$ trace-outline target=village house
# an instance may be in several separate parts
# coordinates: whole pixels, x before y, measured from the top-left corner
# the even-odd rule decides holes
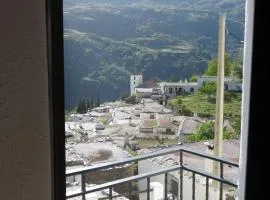
[[[117,109],[115,109],[112,114],[112,123],[117,124],[126,124],[130,123],[131,117],[132,119],[132,114],[129,113],[123,110]]]
[[[161,90],[158,83],[161,81],[158,79],[152,79],[144,82],[143,82],[139,85],[134,88],[135,93],[134,93],[136,96],[136,101],[139,102],[144,98],[151,98],[151,96],[155,95],[159,95],[161,94]],[[130,85],[135,84],[131,82]]]
[[[160,134],[175,134],[175,129],[170,119],[168,118],[159,118],[157,121],[157,133]]]
[[[224,78],[224,87],[225,91],[238,92],[242,92],[242,80],[238,78],[226,76]],[[198,80],[198,88],[202,87],[205,83],[214,82],[218,81],[216,76],[201,76]]]
[[[146,134],[150,133],[152,134],[151,136],[155,133],[154,131],[156,127],[156,123],[157,124],[155,119],[145,119],[147,120],[142,120],[140,125],[139,127],[140,133],[146,133]]]
[[[159,83],[159,85],[161,89],[162,94],[163,94],[170,97],[172,96],[176,96],[183,93],[192,93],[196,91],[197,91],[198,87],[196,86],[198,86],[197,82],[185,82],[179,81],[181,82],[163,82]]]
[[[156,117],[157,113],[152,111],[142,111],[140,114],[140,118],[141,120],[150,119],[156,119]]]
[[[90,114],[86,113],[87,114],[71,114],[70,117],[72,122],[88,122],[92,120],[92,116]]]
[[[95,107],[97,108],[93,108],[92,111],[100,113],[107,113],[111,110],[110,109],[109,107]]]
[[[158,79],[148,81],[144,82],[141,77],[143,75],[131,75],[131,79],[130,83],[131,89],[131,95],[136,95],[136,101],[139,102],[144,98],[150,98],[154,100],[163,100],[167,97],[173,97],[179,95],[183,93],[193,93],[199,90],[205,83],[216,82],[218,77],[214,76],[205,76],[205,75],[200,77],[197,82],[188,82],[187,80],[183,81],[175,82],[163,82]],[[236,92],[242,92],[242,80],[238,78],[232,77],[226,76],[228,77],[224,77],[224,87],[225,91]]]
[[[151,98],[151,97],[153,93],[153,88],[135,88],[136,100],[136,102],[140,102],[142,100],[140,99],[147,98]]]

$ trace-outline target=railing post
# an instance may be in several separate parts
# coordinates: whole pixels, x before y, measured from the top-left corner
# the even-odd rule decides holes
[[[209,179],[210,178],[206,177],[206,200],[210,199],[209,198]]]
[[[135,164],[135,170],[134,175],[138,175],[139,173],[139,161],[136,161]],[[139,186],[139,181],[135,181],[136,187],[132,189],[135,190],[136,192],[139,191],[139,187],[138,184]],[[137,193],[132,196],[134,199],[139,199],[139,193]]]
[[[183,200],[183,167],[182,169],[183,165],[183,152],[184,151],[180,150],[180,168],[181,166],[180,171],[180,180],[179,181],[180,185],[179,189],[180,187],[180,192],[179,197],[180,195],[180,200]]]
[[[82,196],[82,200],[86,200],[85,193],[86,190],[85,185],[85,173],[82,173],[81,176],[81,186]]]
[[[147,200],[150,200],[150,177],[147,177]]]
[[[195,174],[193,171],[192,176],[192,200],[195,200]]]
[[[138,161],[136,161],[135,164],[135,170],[134,174],[137,175],[138,175],[138,170],[139,166],[138,165]]]
[[[224,199],[223,198],[223,184],[221,181],[220,186],[220,194],[219,192],[220,196],[220,200]],[[223,162],[220,162],[220,178],[223,179],[223,168],[224,170],[223,166]]]
[[[132,182],[130,182],[128,183],[129,189],[129,194],[128,195],[130,200],[132,199]]]
[[[109,187],[109,199],[112,200],[112,187],[113,186]]]
[[[165,173],[165,188],[164,195],[164,199],[167,200],[167,195],[168,191],[167,186],[168,188],[168,173]]]

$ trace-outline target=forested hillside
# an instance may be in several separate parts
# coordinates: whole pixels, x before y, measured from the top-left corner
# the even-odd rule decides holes
[[[95,97],[99,92],[101,101],[117,99],[124,92],[129,90],[129,75],[136,72],[143,72],[145,80],[157,77],[163,80],[176,80],[188,78],[195,74],[199,75],[205,72],[208,61],[217,55],[219,10],[228,10],[228,18],[243,22],[244,0],[218,0],[178,0],[155,1],[147,0],[140,1],[132,0],[100,0],[96,1],[82,0],[65,0],[64,11],[65,45],[65,74],[66,96],[66,107],[73,107],[80,98],[88,98]],[[226,50],[234,57],[238,57],[244,44],[240,42],[243,38],[243,28],[240,24],[228,21],[227,26],[229,31],[235,36],[227,35]]]

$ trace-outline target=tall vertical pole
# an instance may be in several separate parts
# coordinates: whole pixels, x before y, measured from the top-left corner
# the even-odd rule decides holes
[[[223,14],[220,16],[219,35],[219,39],[218,58],[218,62],[217,79],[217,83],[216,104],[216,112],[215,127],[214,148],[214,155],[217,156],[222,156],[223,152],[223,116],[224,96],[224,81],[225,49],[225,30],[226,16],[227,15]],[[218,162],[214,162],[213,170],[215,175],[219,175],[219,164]]]

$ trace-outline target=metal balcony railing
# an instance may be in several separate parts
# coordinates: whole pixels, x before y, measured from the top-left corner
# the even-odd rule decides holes
[[[84,200],[86,200],[86,194],[104,190],[105,189],[109,189],[108,198],[106,198],[111,200],[117,196],[113,196],[113,189],[116,185],[125,184],[129,184],[129,191],[126,198],[132,199],[132,194],[137,192],[132,191],[131,182],[147,179],[147,189],[144,191],[147,195],[146,199],[150,200],[150,191],[151,193],[150,184],[151,178],[158,175],[163,174],[165,175],[164,194],[164,200],[168,200],[168,187],[167,189],[168,174],[169,172],[178,171],[180,172],[179,182],[179,196],[180,200],[183,200],[183,192],[184,194],[183,185],[183,172],[187,171],[192,173],[192,200],[195,200],[196,193],[195,186],[195,174],[205,177],[206,182],[205,191],[205,199],[208,200],[209,198],[209,180],[211,179],[219,183],[219,199],[222,200],[223,198],[223,185],[225,184],[237,188],[238,186],[236,182],[224,178],[224,164],[235,167],[239,167],[238,163],[222,158],[211,155],[205,153],[197,152],[187,148],[183,147],[170,148],[164,149],[160,151],[136,157],[125,159],[121,161],[113,162],[77,169],[67,170],[66,173],[66,177],[77,175],[81,175],[81,191],[66,196],[66,199],[70,199],[76,197],[80,197]],[[134,176],[128,177],[121,179],[90,187],[90,189],[86,189],[86,183],[85,178],[87,173],[99,170],[122,166],[126,164],[136,163],[136,165],[140,161],[174,153],[178,152],[180,155],[179,165],[174,166],[159,170],[147,173],[139,174]],[[212,160],[218,162],[220,167],[219,176],[214,175],[193,167],[188,166],[184,165],[183,158],[184,160],[183,153],[187,153],[203,158]],[[122,197],[123,195],[117,195]]]

